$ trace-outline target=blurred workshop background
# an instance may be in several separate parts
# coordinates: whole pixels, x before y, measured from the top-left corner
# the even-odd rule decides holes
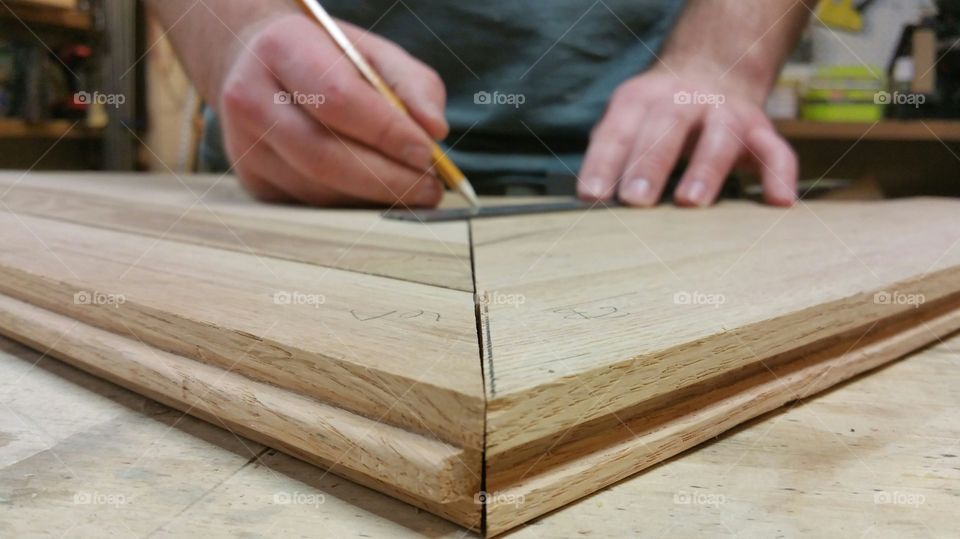
[[[769,101],[768,111],[800,154],[802,178],[833,188],[826,196],[868,198],[921,194],[960,195],[960,0],[822,0],[803,40],[793,55]],[[196,143],[202,130],[201,102],[180,67],[168,42],[141,2],[126,0],[0,0],[0,168],[43,170],[142,170],[185,172],[196,170]]]

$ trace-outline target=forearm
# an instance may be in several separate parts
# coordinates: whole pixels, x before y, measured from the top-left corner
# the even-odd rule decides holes
[[[207,0],[197,3],[190,0],[148,0],[148,4],[166,31],[174,46],[183,65],[201,94],[211,106],[218,107],[222,81],[233,60],[242,49],[249,46],[249,37],[255,29],[276,17],[298,12],[299,8],[294,0]]]
[[[736,86],[758,102],[763,101],[774,82],[783,63],[797,42],[817,0],[765,0],[759,3],[740,0],[690,0],[674,31],[668,40],[661,55],[662,70],[693,72],[722,83]]]

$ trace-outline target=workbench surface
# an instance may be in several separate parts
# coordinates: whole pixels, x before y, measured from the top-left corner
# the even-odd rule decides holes
[[[463,537],[471,534],[443,520],[91,376],[8,340],[0,342],[0,536],[116,537],[231,536],[260,537]],[[960,500],[960,336],[817,396],[764,416],[720,438],[513,532],[515,537],[604,537],[630,535],[657,537],[722,536],[761,537],[837,536],[844,537],[949,537],[956,533],[956,512]]]

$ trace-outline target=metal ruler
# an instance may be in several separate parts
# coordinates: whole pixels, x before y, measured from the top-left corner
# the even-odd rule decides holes
[[[383,213],[385,218],[393,220],[420,222],[438,222],[537,214],[588,210],[619,207],[619,203],[611,201],[603,202],[586,202],[575,199],[556,202],[491,206],[482,206],[478,208],[432,209],[390,209]]]

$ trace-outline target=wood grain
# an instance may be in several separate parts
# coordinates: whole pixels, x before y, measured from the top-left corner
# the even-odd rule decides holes
[[[698,390],[652,407],[615,415],[611,420],[595,423],[579,432],[574,428],[548,450],[526,460],[501,467],[501,463],[487,462],[487,489],[499,503],[487,504],[487,533],[495,536],[607,486],[713,438],[738,425],[793,401],[810,397],[843,381],[887,363],[960,330],[960,298],[953,299],[920,315],[908,317],[893,324],[873,327],[854,341],[845,341],[779,365],[768,365],[749,376],[729,377],[722,382],[704,384]],[[513,500],[523,500],[520,504],[508,503]]]
[[[300,207],[278,207],[256,203],[237,188],[233,179],[215,176],[125,175],[87,175],[31,174],[0,173],[0,209],[139,234],[144,236],[182,241],[269,257],[273,257],[472,292],[473,288],[466,223],[419,224],[383,221],[376,211],[338,210],[319,211]]]
[[[521,493],[538,500],[521,511],[488,509],[488,527],[502,530],[593,490],[622,476],[604,476],[604,470],[644,468],[636,447],[609,462],[603,459],[605,443],[592,440],[589,427],[612,430],[651,403],[676,401],[692,386],[719,383],[725,375],[743,376],[751,366],[774,364],[782,357],[807,355],[829,346],[852,346],[886,320],[917,314],[916,297],[933,304],[960,291],[957,203],[944,200],[916,200],[873,204],[809,204],[787,211],[730,203],[706,212],[603,210],[580,214],[524,217],[473,223],[478,294],[490,298],[480,309],[487,390],[487,488],[512,484],[524,472],[532,490],[502,488],[509,500]],[[538,469],[563,453],[579,475],[559,478]],[[680,447],[706,429],[701,423],[672,433],[667,446]],[[923,332],[911,342],[917,348],[936,337]],[[676,452],[657,451],[652,457],[655,462]],[[761,389],[744,389],[746,399]]]
[[[0,254],[0,291],[87,323],[142,340],[152,345],[348,408],[355,412],[472,447],[481,446],[483,399],[471,296],[463,292],[168,241],[150,243],[132,235],[31,217],[0,214],[0,239],[6,247]],[[123,296],[123,303],[76,304],[75,294]]]
[[[47,176],[0,177],[0,330],[102,376],[361,482],[466,526],[477,527],[483,514],[489,534],[503,532],[582,497],[789,401],[816,392],[931,342],[960,326],[960,203],[926,198],[878,203],[818,203],[782,210],[735,202],[697,213],[668,207],[645,212],[623,209],[517,217],[437,225],[384,222],[377,211],[332,211],[256,205],[231,182],[215,177]],[[177,369],[161,372],[147,354],[167,358]],[[473,501],[481,489],[492,495],[485,506]]]
[[[184,411],[274,447],[283,447],[302,458],[368,485],[390,491],[392,495],[443,515],[468,527],[478,527],[480,513],[473,501],[473,493],[479,489],[481,453],[475,450],[466,450],[369,419],[268,384],[255,382],[241,375],[153,348],[135,339],[126,338],[0,295],[0,333],[44,350],[49,354],[90,372]]]

